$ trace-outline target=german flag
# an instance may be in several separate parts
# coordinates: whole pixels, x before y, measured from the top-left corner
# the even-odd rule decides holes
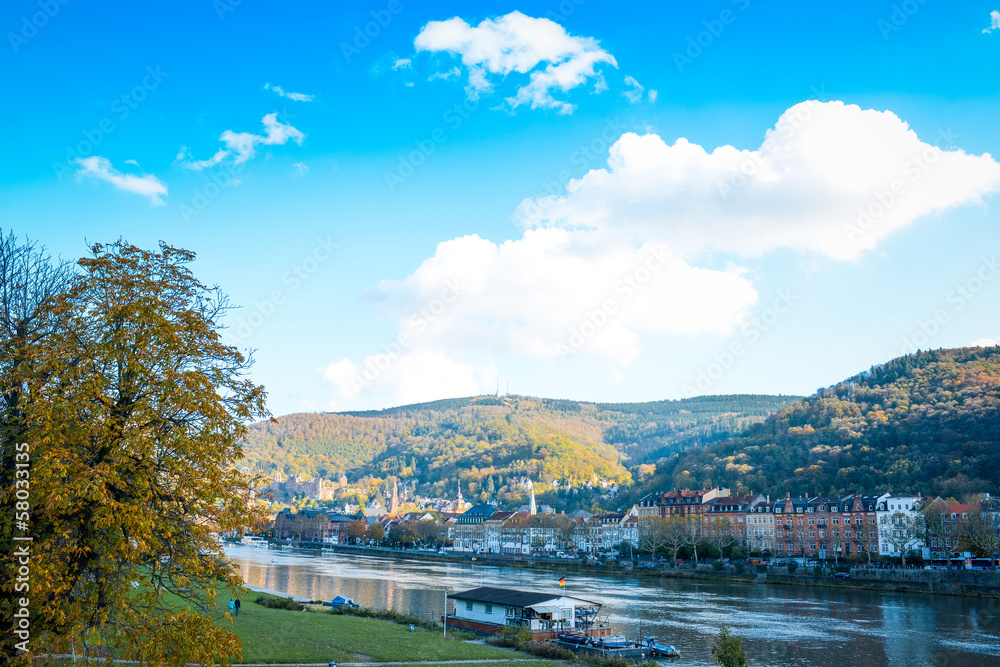
[[[565,586],[565,577],[561,577],[559,581],[559,586],[561,587]]]

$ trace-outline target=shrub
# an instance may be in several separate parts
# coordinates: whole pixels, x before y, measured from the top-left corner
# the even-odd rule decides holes
[[[718,560],[717,560],[712,563],[712,567],[713,571],[722,571],[724,567],[722,562]]]
[[[552,644],[529,641],[523,644],[520,649],[530,654],[540,657],[559,660],[576,660],[577,656],[573,651]]]
[[[759,573],[766,573],[767,571],[767,566],[763,564],[760,564],[756,565],[756,571]]]
[[[820,566],[815,566],[813,569],[813,574],[818,577],[823,575],[823,568]]]
[[[515,648],[520,648],[532,639],[532,633],[526,628],[518,628],[510,626],[505,626],[497,637],[487,639],[486,641],[491,644],[501,646]]]
[[[743,562],[738,562],[733,565],[737,574],[742,574],[745,568],[745,563]]]
[[[794,561],[790,561],[787,567],[789,574],[794,574],[796,571],[798,567],[798,563]]]
[[[301,611],[305,609],[304,605],[300,604],[291,598],[260,595],[253,601],[258,605],[270,608],[294,611]]]

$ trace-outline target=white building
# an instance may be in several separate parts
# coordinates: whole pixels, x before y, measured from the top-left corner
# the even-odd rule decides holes
[[[922,520],[922,514],[920,506],[923,499],[919,494],[915,495],[904,494],[896,495],[886,493],[879,497],[876,504],[876,512],[879,540],[879,555],[884,556],[897,557],[901,555],[899,549],[886,539],[886,535],[892,530],[891,524],[894,520],[894,515],[902,515],[909,521],[916,523]],[[906,551],[919,551],[924,545],[924,538],[915,536],[906,546]]]

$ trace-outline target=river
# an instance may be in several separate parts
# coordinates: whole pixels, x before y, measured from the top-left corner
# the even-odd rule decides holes
[[[568,573],[565,589],[558,589],[558,573],[479,565],[468,561],[442,563],[417,560],[240,547],[226,549],[247,583],[287,593],[328,600],[341,593],[365,607],[394,610],[420,616],[440,618],[445,590],[460,591],[483,585],[571,595],[602,603],[602,613],[617,630],[636,638],[640,631],[674,645],[682,653],[677,665],[712,665],[710,649],[721,624],[742,637],[753,666],[948,667],[983,667],[1000,664],[1000,602],[992,600],[856,590],[690,580],[624,579]]]

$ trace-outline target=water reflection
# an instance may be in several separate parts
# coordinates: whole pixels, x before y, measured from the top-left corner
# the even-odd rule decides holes
[[[710,649],[720,624],[727,624],[741,637],[754,665],[882,667],[979,667],[1000,663],[1000,605],[998,601],[858,591],[683,580],[623,580],[568,574],[566,593],[603,603],[601,616],[631,636],[654,635],[675,645],[681,652],[683,665],[712,665]],[[228,550],[247,583],[289,593],[327,600],[339,594],[353,598],[363,606],[439,618],[445,589],[457,591],[484,585],[557,592],[560,573],[482,566],[466,561],[442,563],[291,551],[278,552],[239,547]]]

